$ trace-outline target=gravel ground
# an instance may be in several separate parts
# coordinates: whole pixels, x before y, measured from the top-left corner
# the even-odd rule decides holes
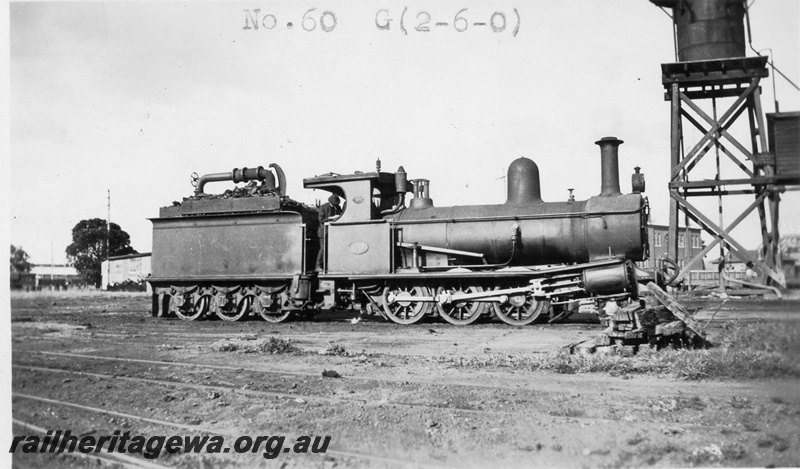
[[[669,375],[592,373],[567,374],[529,370],[505,358],[495,366],[469,366],[470,361],[486,362],[487,357],[538,357],[596,335],[602,326],[586,318],[564,324],[517,328],[492,322],[459,327],[433,321],[405,327],[368,317],[353,325],[354,312],[327,313],[310,320],[271,324],[258,320],[230,323],[216,320],[189,322],[149,317],[150,297],[144,294],[11,294],[14,435],[35,435],[35,429],[70,429],[73,434],[110,435],[116,430],[137,435],[225,435],[227,447],[239,436],[286,436],[285,449],[300,436],[331,436],[326,454],[281,453],[268,460],[264,452],[204,454],[162,452],[157,458],[102,463],[110,466],[145,463],[171,467],[577,467],[800,466],[800,378],[782,375],[765,380],[681,381]],[[701,323],[713,318],[708,327],[711,338],[729,321],[782,321],[788,330],[800,328],[800,301],[697,298],[685,301]],[[95,454],[86,459],[68,455],[16,453],[13,460],[17,467],[96,467]]]

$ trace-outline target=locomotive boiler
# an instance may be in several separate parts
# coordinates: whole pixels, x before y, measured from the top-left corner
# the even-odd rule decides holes
[[[271,165],[278,175],[279,186],[268,169],[240,170],[200,177],[197,194],[204,194],[201,182],[227,180],[237,182],[260,181],[265,194],[243,199],[188,200],[179,206],[163,208],[154,225],[153,262],[154,315],[175,314],[184,319],[196,319],[209,314],[228,320],[238,320],[253,312],[274,323],[304,311],[348,307],[383,316],[397,323],[411,324],[427,316],[437,316],[450,323],[464,325],[489,316],[514,325],[526,325],[577,299],[593,305],[637,296],[633,263],[648,257],[646,229],[648,213],[643,174],[633,174],[631,195],[620,193],[617,150],[622,141],[609,137],[600,140],[602,186],[600,194],[583,201],[545,202],[541,196],[538,166],[528,158],[519,158],[508,167],[508,198],[504,204],[436,207],[430,197],[430,180],[408,178],[402,166],[395,172],[328,173],[304,179],[304,188],[333,192],[345,201],[340,218],[325,222],[324,236],[318,238],[316,211],[285,196],[285,178],[277,165]],[[321,247],[325,256],[322,270],[316,272],[312,265]]]

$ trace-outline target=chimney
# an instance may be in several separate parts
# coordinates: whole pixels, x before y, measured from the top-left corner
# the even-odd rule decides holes
[[[618,159],[618,146],[624,142],[614,137],[605,137],[594,143],[600,146],[601,150],[601,191],[600,196],[612,196],[621,195],[619,180]]]

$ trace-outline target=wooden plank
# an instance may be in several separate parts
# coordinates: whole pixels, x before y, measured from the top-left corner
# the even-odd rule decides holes
[[[716,98],[736,97],[740,95],[747,89],[741,86],[734,88],[717,88],[710,90],[702,88],[694,89],[683,89],[682,93],[689,98],[694,100]],[[669,100],[668,93],[665,93],[666,97],[665,100]]]
[[[623,334],[623,338],[629,340],[642,340],[644,337],[644,332],[642,331],[628,331]]]
[[[670,295],[655,284],[655,283],[651,282],[646,285],[648,289],[656,298],[656,299],[666,307],[679,319],[685,323],[687,328],[705,340],[705,332],[698,322],[694,320],[690,313]]]
[[[761,78],[769,76],[767,68],[768,57],[746,57],[687,62],[669,63],[661,64],[662,82],[667,89],[669,84],[678,83],[685,84],[692,83],[703,84],[709,86],[745,82],[752,78],[757,77]]]
[[[670,189],[681,188],[705,188],[736,185],[764,185],[775,184],[779,182],[778,178],[774,177],[756,176],[757,177],[738,179],[714,180],[706,180],[686,182],[679,181],[677,182],[671,182],[667,185]]]
[[[590,339],[581,343],[576,346],[573,353],[576,353],[582,355],[590,355],[594,353],[596,349],[595,339]]]
[[[668,336],[677,335],[683,333],[686,324],[682,321],[674,321],[669,323],[657,325],[655,329],[655,335]]]
[[[606,334],[599,334],[595,339],[595,345],[598,347],[607,346],[611,345],[611,338]]]

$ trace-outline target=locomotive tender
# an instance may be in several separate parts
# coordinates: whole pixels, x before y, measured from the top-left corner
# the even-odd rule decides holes
[[[410,324],[433,314],[452,324],[464,325],[492,315],[511,325],[526,325],[578,299],[599,306],[605,302],[636,298],[637,286],[633,263],[648,258],[647,229],[648,207],[644,192],[644,176],[637,171],[632,177],[633,194],[620,193],[617,148],[623,142],[611,136],[596,142],[601,148],[602,193],[583,201],[545,202],[541,199],[538,166],[523,156],[512,163],[508,170],[508,198],[505,204],[435,207],[429,195],[429,180],[409,180],[402,166],[395,172],[357,172],[353,174],[325,174],[304,179],[304,187],[332,192],[345,201],[341,217],[325,223],[325,235],[319,239],[317,210],[286,197],[284,171],[273,163],[268,170],[262,167],[205,175],[196,182],[196,198],[162,210],[153,223],[153,249],[152,260],[153,316],[174,315],[189,321],[213,314],[224,320],[239,320],[254,312],[270,322],[281,322],[294,314],[322,309],[353,308],[369,314],[380,314],[397,323]],[[256,197],[219,199],[202,198],[205,183],[226,180],[236,182],[259,181],[264,194]],[[314,264],[324,242],[324,269],[315,272]],[[414,197],[405,205],[409,191]]]

